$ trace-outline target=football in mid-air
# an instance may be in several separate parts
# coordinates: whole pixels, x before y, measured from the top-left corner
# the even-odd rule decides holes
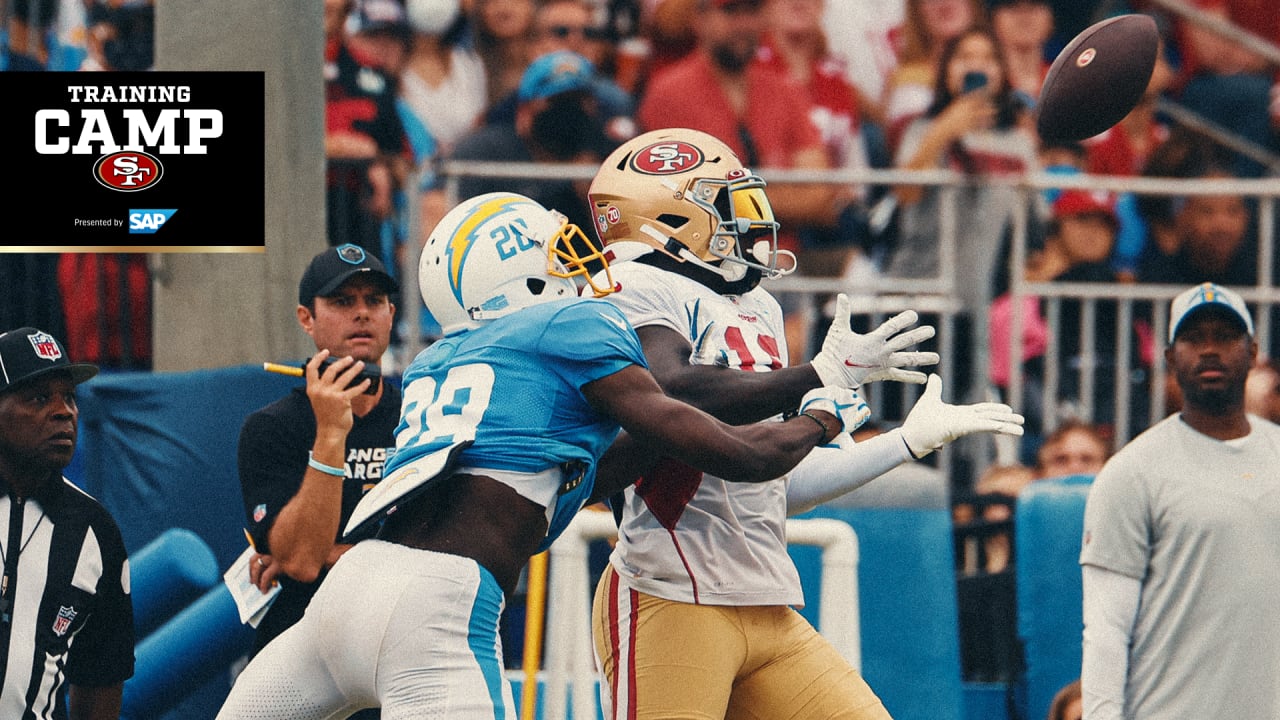
[[[1037,130],[1044,141],[1079,141],[1107,130],[1125,117],[1143,96],[1153,71],[1159,44],[1158,28],[1150,16],[1139,14],[1126,14],[1098,22],[1078,34],[1054,60],[1043,82],[1036,117]]]

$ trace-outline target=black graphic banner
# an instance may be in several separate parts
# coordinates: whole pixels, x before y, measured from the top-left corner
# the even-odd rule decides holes
[[[0,93],[6,100],[0,128],[10,152],[11,176],[0,238],[0,252],[263,252],[265,239],[264,72],[155,72],[60,72],[0,73]]]

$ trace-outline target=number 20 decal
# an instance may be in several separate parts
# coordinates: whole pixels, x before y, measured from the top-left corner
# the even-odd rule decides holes
[[[497,227],[490,234],[496,242],[496,248],[500,258],[506,260],[521,252],[534,248],[535,243],[526,237],[523,231],[527,230],[527,224],[523,218],[517,218],[510,224]]]

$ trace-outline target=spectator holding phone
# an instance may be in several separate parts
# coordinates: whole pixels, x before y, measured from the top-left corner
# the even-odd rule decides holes
[[[401,392],[392,385],[358,377],[368,364],[379,364],[388,347],[395,308],[388,298],[398,287],[377,258],[348,243],[316,255],[302,276],[296,313],[301,327],[313,339],[317,352],[305,363],[306,385],[247,417],[241,429],[238,453],[239,472],[249,531],[260,554],[251,561],[251,578],[264,591],[278,580],[283,588],[258,627],[254,652],[299,620],[326,571],[351,546],[335,544],[341,528],[365,491],[381,479],[387,448],[394,446],[394,430],[399,419]]]
[[[934,98],[934,79],[941,64],[942,51],[948,43],[971,28],[988,25],[987,5],[981,0],[903,0],[903,21],[892,33],[890,42],[894,45],[896,53],[895,64],[887,78],[881,103],[890,139],[896,148],[903,129],[929,107]]]
[[[909,124],[897,152],[897,167],[909,170],[951,169],[971,176],[1019,175],[1035,171],[1038,162],[1025,108],[1014,99],[996,37],[985,29],[973,28],[946,42],[935,79],[934,100],[924,115]],[[964,312],[976,331],[985,327],[975,319],[985,312],[997,288],[988,280],[1001,268],[1000,251],[1007,241],[1019,203],[1026,202],[1012,185],[977,182],[954,187],[903,185],[893,190],[900,207],[898,238],[886,262],[885,274],[897,278],[952,278]],[[942,267],[943,238],[940,217],[953,210],[955,219],[955,267]],[[972,338],[975,343],[985,342],[985,336]]]
[[[1017,103],[1010,89],[996,39],[988,30],[971,29],[946,44],[935,80],[934,100],[924,116],[910,123],[897,152],[897,166],[910,170],[950,169],[970,174],[1021,174],[1033,170],[1037,164],[1034,139],[1025,124],[1025,107]],[[977,184],[959,189],[959,277],[990,277],[1000,237],[1005,229],[1016,194],[1013,188]],[[940,188],[914,185],[895,188],[895,193],[904,211],[901,241],[889,264],[890,273],[908,277],[928,277],[938,273],[938,227]]]

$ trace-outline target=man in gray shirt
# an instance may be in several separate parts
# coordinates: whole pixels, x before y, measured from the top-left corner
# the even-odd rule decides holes
[[[1249,312],[1239,295],[1207,282],[1183,292],[1172,303],[1166,361],[1183,394],[1183,409],[1133,440],[1105,465],[1092,486],[1086,507],[1082,550],[1084,615],[1082,680],[1086,720],[1231,717],[1235,720],[1272,720],[1280,717],[1280,608],[1274,593],[1280,585],[1280,426],[1244,412],[1244,381],[1258,351]]]

